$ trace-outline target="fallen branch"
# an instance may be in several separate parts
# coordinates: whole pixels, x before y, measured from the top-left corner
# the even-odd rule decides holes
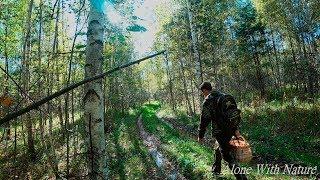
[[[26,97],[30,99],[34,104],[35,102],[31,96],[23,90],[23,89],[15,80],[5,69],[0,66],[0,68],[9,78],[10,79],[11,79],[18,88],[21,94],[22,94]],[[23,98],[16,106],[14,109],[16,110],[19,105],[23,100]],[[39,111],[43,113],[41,109],[38,109]]]
[[[26,107],[22,109],[9,114],[0,120],[0,125],[4,124],[5,123],[34,109],[35,109],[51,100],[64,94],[82,85],[87,83],[104,77],[117,71],[133,65],[141,62],[159,55],[164,53],[166,51],[164,50],[157,53],[129,63],[115,68],[113,69],[98,75],[88,78],[85,79],[79,82],[72,84],[69,86],[48,96],[43,98],[37,102],[33,103]]]

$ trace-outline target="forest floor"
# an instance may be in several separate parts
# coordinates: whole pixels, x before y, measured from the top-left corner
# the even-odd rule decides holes
[[[211,166],[214,160],[213,141],[209,130],[206,134],[206,144],[199,144],[196,140],[199,117],[191,117],[182,112],[171,113],[166,107],[161,107],[159,103],[144,104],[140,109],[130,111],[124,114],[114,113],[113,118],[107,129],[106,138],[107,142],[107,162],[110,179],[176,179],[212,179]],[[248,175],[249,179],[312,179],[316,177],[298,176],[293,176],[286,174],[273,175],[266,172],[258,173],[256,164],[263,163],[283,165],[288,164],[307,166],[319,166],[320,158],[319,145],[320,140],[318,124],[311,123],[314,118],[318,117],[320,110],[319,106],[301,105],[292,106],[288,104],[279,104],[271,102],[264,107],[254,108],[243,108],[242,134],[246,137],[252,146],[254,158],[250,163],[242,164],[242,167],[253,167],[253,172]],[[54,174],[48,161],[48,148],[43,147],[38,133],[36,133],[36,142],[37,158],[36,162],[30,162],[27,156],[26,146],[19,127],[18,131],[17,152],[16,162],[14,163],[13,145],[11,141],[5,151],[1,142],[0,155],[0,166],[1,170],[0,179],[54,179]],[[85,163],[85,146],[84,142],[85,136],[82,118],[78,115],[74,124],[77,128],[70,138],[70,179],[87,179]],[[65,177],[66,163],[66,145],[59,130],[59,121],[55,118],[54,131],[54,147],[59,166],[59,174]],[[224,161],[222,173],[217,179],[235,179]]]
[[[139,131],[136,124],[138,117],[135,113],[130,113],[125,115],[116,114],[114,122],[111,126],[110,130],[107,134],[107,151],[109,174],[110,179],[164,179],[165,175],[157,168],[156,164],[149,154],[148,149],[143,143],[140,137]]]
[[[173,179],[184,180],[186,179],[179,171],[175,164],[171,162],[161,153],[159,149],[161,145],[161,143],[159,139],[154,135],[147,132],[144,128],[142,121],[142,116],[140,115],[138,119],[137,124],[138,127],[140,132],[140,136],[143,141],[144,145],[149,149],[150,154],[154,160],[157,166],[165,175],[167,179]]]
[[[162,150],[166,156],[170,157],[170,161],[175,162],[178,166],[183,175],[188,179],[213,179],[210,169],[214,159],[213,156],[213,148],[199,144],[193,137],[194,133],[189,131],[190,130],[184,131],[189,128],[187,128],[180,126],[176,123],[171,122],[177,122],[172,119],[162,119],[162,120],[157,117],[157,112],[160,108],[155,105],[145,105],[142,111],[143,122],[145,123],[146,128],[149,132],[154,134],[160,139],[161,143]],[[251,174],[247,175],[249,179],[307,179],[309,178],[300,176],[296,177],[283,174],[276,175],[266,174],[266,172],[258,173],[257,168],[253,162],[249,164],[242,164],[243,166],[250,167],[254,169]],[[214,178],[221,179],[234,179],[233,175],[224,162],[223,166],[222,175]]]

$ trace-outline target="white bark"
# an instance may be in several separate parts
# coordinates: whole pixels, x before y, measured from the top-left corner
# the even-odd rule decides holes
[[[198,86],[203,82],[203,78],[202,65],[200,55],[198,48],[198,40],[196,31],[193,20],[193,14],[189,0],[187,0],[188,17],[189,21],[191,35],[192,41],[193,52],[194,58],[196,65],[196,73]]]
[[[88,151],[89,159],[88,166],[90,179],[107,179],[107,172],[105,150],[106,147],[104,129],[104,117],[102,83],[102,78],[89,83],[85,86],[84,107],[87,135]],[[105,17],[104,13],[100,11],[91,3],[87,36],[86,62],[85,67],[85,78],[91,77],[102,73],[103,51]]]
[[[198,47],[198,39],[195,26],[194,27],[193,17],[193,13],[191,7],[191,3],[187,0],[187,6],[188,16],[190,28],[191,35],[192,41],[193,53],[194,59],[196,66],[196,75],[197,83],[196,88],[198,88],[203,81],[203,75],[202,64]],[[199,99],[200,106],[203,100],[203,98],[200,94]]]

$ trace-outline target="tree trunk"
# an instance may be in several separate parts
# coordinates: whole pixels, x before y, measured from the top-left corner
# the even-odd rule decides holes
[[[271,48],[266,42],[266,51],[268,58],[269,63],[270,61],[270,66],[273,78],[274,78],[274,84],[276,88],[278,86],[277,82],[278,82],[276,74],[274,65],[273,60],[273,58],[271,56],[272,52],[270,52],[270,48]],[[268,39],[267,41],[268,37],[266,33],[263,32],[265,31],[262,31],[264,40],[266,40],[267,43]]]
[[[297,87],[295,88],[298,89],[299,89],[299,71],[300,71],[298,66],[297,59],[295,54],[295,50],[294,49],[292,39],[290,35],[289,38],[289,42],[291,51],[293,64],[295,69],[295,82],[297,83],[295,83]]]
[[[273,50],[275,57],[276,61],[274,62],[276,62],[276,66],[278,78],[277,87],[281,87],[282,82],[281,81],[281,75],[279,61],[280,61],[276,47],[275,41],[274,32],[270,32],[272,33],[272,42]]]
[[[5,25],[5,33],[4,50],[5,62],[5,66],[6,76],[4,86],[5,86],[4,93],[6,95],[8,95],[9,77],[9,70],[8,53],[7,44],[8,32],[8,28],[6,23]],[[10,140],[10,133],[11,135],[10,128],[10,124],[9,122],[5,124],[6,138],[5,136],[6,141],[9,140]],[[7,114],[9,112],[9,108],[7,107],[5,107],[4,110]]]
[[[200,57],[200,53],[198,47],[198,39],[195,26],[194,25],[193,18],[193,14],[191,6],[191,3],[187,0],[187,6],[189,23],[192,40],[193,53],[194,59],[196,65],[196,69],[197,87],[203,82],[203,77],[202,62]],[[199,99],[200,105],[203,99],[203,98],[200,94],[199,96]]]
[[[105,154],[106,144],[104,130],[104,115],[103,104],[102,79],[98,79],[89,83],[85,86],[84,107],[85,120],[86,124],[87,142],[88,154],[89,160],[88,164],[89,174],[90,179],[107,179],[106,155]],[[87,36],[86,58],[85,69],[85,79],[102,73],[103,53],[104,36],[105,22],[105,15],[102,9],[102,4],[98,7],[91,1],[90,11],[89,16]]]
[[[67,156],[66,164],[67,172],[67,178],[69,175],[69,155],[70,149],[69,145],[70,135],[69,130],[71,129],[69,119],[69,95],[68,91],[65,95],[65,104],[64,108],[65,114],[65,132],[66,136]],[[72,73],[72,69],[71,68],[73,60],[75,45],[78,33],[78,26],[80,19],[80,12],[81,14],[80,8],[77,15],[76,26],[76,27],[73,40],[72,45],[69,62],[69,66],[67,68],[67,79],[66,86],[69,86],[71,78]],[[73,102],[73,98],[72,101],[72,113],[73,125],[74,123],[74,119]],[[73,97],[73,89],[72,91],[72,99]]]
[[[48,126],[49,124],[49,134],[45,135],[46,139],[48,140],[48,144],[46,144],[46,148],[48,151],[48,159],[49,163],[52,168],[56,178],[59,178],[59,170],[58,166],[59,162],[56,156],[55,149],[54,150],[55,144],[53,140],[53,110],[51,102],[48,101],[47,106],[47,112],[49,121]],[[57,0],[58,8],[56,20],[55,31],[53,43],[52,55],[51,59],[47,59],[47,70],[54,68],[55,63],[52,63],[52,65],[50,65],[51,61],[55,62],[54,60],[56,56],[56,50],[57,42],[56,44],[57,38],[57,30],[58,26],[57,25],[59,13],[60,4],[60,0]],[[46,82],[48,87],[47,91],[47,95],[48,95],[52,94],[54,79],[54,73],[48,70],[47,75]]]
[[[254,48],[253,57],[255,65],[256,71],[256,77],[258,81],[258,85],[260,93],[260,96],[263,100],[266,96],[266,89],[264,79],[262,72],[261,61],[260,63],[259,55],[257,49],[257,47],[254,42],[255,41],[253,37],[251,35],[251,40],[253,44]]]
[[[185,75],[185,71],[183,61],[184,60],[180,57],[179,59],[181,72],[182,79],[184,88],[184,95],[186,100],[187,106],[189,113],[189,114],[193,116],[194,112],[193,113],[192,109],[188,93],[188,88]]]
[[[313,78],[315,74],[315,72],[313,68],[311,60],[309,58],[306,47],[305,37],[302,32],[301,35],[303,46],[302,46],[304,58],[305,61],[307,66],[307,90],[309,94],[313,99],[314,96],[314,80]]]
[[[26,30],[23,48],[22,68],[22,81],[24,88],[25,93],[29,88],[29,79],[30,81],[29,66],[31,47],[30,41],[31,23],[31,18],[33,6],[33,0],[30,0],[28,9],[28,13],[26,23]],[[28,148],[28,153],[31,159],[34,160],[36,159],[35,150],[33,136],[33,127],[31,117],[29,112],[26,117],[26,121],[25,122],[27,130]]]
[[[52,54],[53,52],[53,58],[52,58],[54,65],[53,63],[53,68],[55,68],[55,72],[53,73],[55,76],[56,82],[55,84],[59,86],[60,84],[60,74],[58,66],[59,66],[57,60],[58,53],[58,49],[59,41],[58,43],[59,29],[59,23],[61,6],[61,2],[62,1],[58,0],[57,5],[57,11],[56,15],[55,24],[54,36]],[[63,139],[65,134],[64,131],[63,115],[62,108],[62,102],[60,97],[58,97],[57,102],[58,100],[57,111],[60,124],[60,132],[62,132],[62,133]],[[52,77],[53,79],[55,78],[53,77]]]
[[[41,80],[42,74],[42,70],[41,65],[42,67],[41,56],[41,49],[42,31],[42,10],[43,2],[44,1],[40,0],[39,11],[39,24],[38,41],[38,67],[39,71],[38,73],[40,80],[39,78],[38,85],[38,96],[41,97],[42,97],[42,90],[41,92],[42,86]],[[42,114],[40,110],[39,113],[39,117],[40,135],[41,141],[43,144],[44,138],[44,128]]]
[[[168,81],[169,89],[170,99],[170,103],[173,111],[175,111],[175,101],[173,91],[173,85],[171,75],[169,66],[169,62],[167,53],[165,53],[165,59],[166,69]]]

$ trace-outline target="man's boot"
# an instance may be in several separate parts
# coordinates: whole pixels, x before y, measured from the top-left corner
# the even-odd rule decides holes
[[[221,166],[222,156],[219,148],[218,147],[215,151],[215,162],[212,167],[212,171],[213,175],[217,175],[221,174]]]
[[[220,175],[221,173],[221,161],[220,164],[216,163],[218,164],[214,163],[212,167],[212,171],[213,175]]]

